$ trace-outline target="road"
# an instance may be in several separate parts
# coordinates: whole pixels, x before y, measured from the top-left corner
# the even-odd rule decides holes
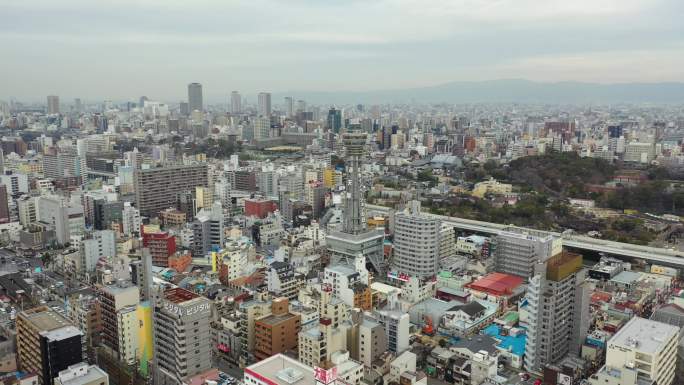
[[[214,364],[213,366],[218,368],[221,371],[241,381],[243,380],[243,370],[238,367],[233,365],[227,361],[219,357],[212,358]]]

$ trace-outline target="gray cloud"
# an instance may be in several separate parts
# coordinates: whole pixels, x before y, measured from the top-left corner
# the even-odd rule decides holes
[[[684,2],[677,0],[413,0],[340,1],[306,0],[185,1],[167,0],[102,2],[38,0],[32,1],[0,0],[4,20],[0,25],[1,73],[0,98],[39,99],[48,94],[59,94],[65,99],[76,97],[95,100],[136,98],[143,94],[155,99],[174,101],[185,98],[185,85],[195,80],[203,83],[207,100],[224,100],[233,88],[250,95],[259,91],[318,90],[322,91],[388,89],[438,84],[451,81],[520,78],[548,81],[573,80],[607,82],[648,81],[684,81],[684,28],[680,20],[684,12]]]

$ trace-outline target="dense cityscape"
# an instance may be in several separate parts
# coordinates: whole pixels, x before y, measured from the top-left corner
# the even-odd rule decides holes
[[[4,384],[109,385],[150,384],[168,385],[441,384],[559,384],[684,384],[684,338],[684,297],[680,278],[684,261],[681,216],[684,212],[684,110],[679,106],[628,105],[438,104],[317,104],[289,96],[276,101],[268,91],[249,98],[234,90],[223,103],[205,104],[201,83],[190,83],[185,100],[171,104],[145,97],[129,101],[86,102],[49,95],[43,103],[0,102],[0,245],[0,370]]]

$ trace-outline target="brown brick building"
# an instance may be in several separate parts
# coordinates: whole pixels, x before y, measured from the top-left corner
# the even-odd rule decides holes
[[[256,339],[254,355],[257,360],[262,360],[278,353],[282,353],[288,350],[292,350],[297,348],[298,340],[298,334],[301,329],[301,323],[300,316],[289,313],[289,302],[287,298],[279,298],[273,300],[271,305],[272,309],[272,314],[257,320],[255,324],[255,333]]]

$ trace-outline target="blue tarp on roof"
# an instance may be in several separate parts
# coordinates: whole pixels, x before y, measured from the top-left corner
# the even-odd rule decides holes
[[[518,356],[523,356],[525,352],[526,340],[526,334],[521,334],[517,336],[504,336],[500,335],[501,327],[495,324],[492,324],[483,330],[484,334],[493,337],[501,342],[496,346],[506,350],[510,350],[514,354]]]

